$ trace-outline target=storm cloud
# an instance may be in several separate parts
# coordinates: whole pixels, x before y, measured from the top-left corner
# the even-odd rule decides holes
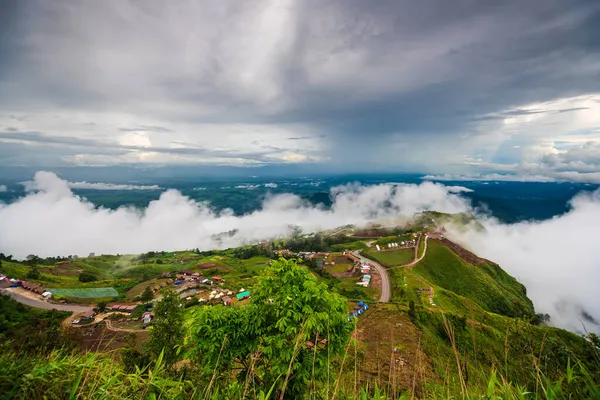
[[[594,100],[600,91],[600,4],[596,1],[509,1],[496,4],[466,0],[449,3],[441,0],[367,2],[335,0],[325,1],[267,0],[172,3],[157,1],[85,2],[5,1],[0,36],[0,126],[5,126],[0,145],[26,143],[20,165],[36,163],[32,154],[64,148],[64,154],[46,161],[58,165],[167,164],[212,163],[222,165],[325,162],[351,170],[390,169],[452,173],[508,168],[513,172],[534,164],[540,171],[585,172],[585,167],[566,159],[579,157],[578,149],[598,140],[600,103]],[[562,168],[548,158],[566,151]],[[14,157],[0,157],[0,163],[15,165]],[[44,139],[27,136],[18,132],[37,132]],[[101,146],[103,142],[118,143],[122,147]],[[78,138],[80,147],[73,150],[73,138]]]

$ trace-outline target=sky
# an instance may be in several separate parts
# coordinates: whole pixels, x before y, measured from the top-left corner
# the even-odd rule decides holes
[[[476,212],[464,194],[472,189],[426,181],[419,184],[384,184],[370,185],[350,184],[332,188],[330,193],[333,203],[330,208],[313,206],[292,193],[267,196],[259,209],[244,215],[235,215],[229,210],[217,212],[204,202],[197,202],[173,189],[147,188],[161,191],[160,197],[144,208],[122,207],[115,210],[97,207],[86,199],[73,193],[71,189],[91,184],[84,182],[69,182],[50,172],[39,172],[25,185],[29,193],[9,204],[0,203],[0,248],[4,254],[10,254],[19,259],[35,254],[41,257],[98,254],[137,254],[149,251],[228,248],[286,236],[297,228],[306,233],[335,228],[349,224],[363,226],[371,222],[403,224],[421,210],[435,210],[449,213]],[[600,302],[595,300],[600,289],[600,277],[597,229],[600,224],[600,188],[594,192],[580,193],[571,200],[569,212],[544,221],[504,224],[488,216],[478,214],[478,221],[484,228],[446,226],[452,239],[479,255],[495,262],[526,286],[528,295],[533,301],[537,312],[550,314],[553,324],[577,332],[583,331],[582,321],[588,331],[600,333]]]
[[[65,167],[230,166],[245,167],[280,166],[356,172],[374,171],[421,172],[437,179],[495,179],[600,182],[600,2],[593,0],[544,0],[489,2],[470,0],[379,1],[375,3],[355,0],[139,1],[76,1],[1,0],[0,27],[0,167],[25,167],[48,170]]]

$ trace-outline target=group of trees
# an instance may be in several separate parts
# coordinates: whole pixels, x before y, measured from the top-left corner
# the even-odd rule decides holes
[[[162,353],[163,359],[170,365],[176,362],[184,352],[191,354],[201,375],[211,376],[216,372],[224,386],[229,384],[233,370],[240,384],[254,382],[264,387],[275,387],[291,396],[302,393],[310,382],[318,381],[326,376],[329,359],[341,353],[348,342],[353,325],[347,322],[347,307],[344,299],[329,290],[326,285],[318,283],[315,277],[292,260],[275,261],[262,274],[252,292],[252,302],[242,307],[204,307],[198,312],[191,326],[192,332],[189,347],[185,349],[184,307],[176,292],[168,291],[154,309],[155,317],[148,348],[155,358]]]

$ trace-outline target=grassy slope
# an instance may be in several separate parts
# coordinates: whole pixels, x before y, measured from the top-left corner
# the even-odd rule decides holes
[[[550,379],[561,379],[570,360],[572,365],[578,362],[597,375],[600,365],[589,344],[583,338],[561,329],[533,325],[519,318],[513,318],[493,312],[510,311],[506,314],[521,312],[521,308],[512,304],[515,300],[527,305],[528,312],[532,313],[533,309],[520,284],[494,264],[486,263],[476,266],[467,263],[437,241],[431,240],[428,245],[427,257],[414,269],[395,269],[390,271],[393,300],[402,304],[412,302],[416,305],[413,320],[422,333],[421,344],[432,361],[434,369],[442,380],[445,388],[455,393],[460,393],[460,378],[450,336],[454,339],[459,359],[470,389],[484,388],[488,381],[491,371],[495,369],[514,384],[534,390],[541,376]],[[437,306],[430,306],[425,293],[419,295],[417,287],[432,286],[435,290],[434,301]],[[535,371],[534,363],[540,365],[540,375]],[[449,335],[449,327],[453,333]]]
[[[368,257],[377,261],[383,265],[389,267],[398,266],[406,264],[411,262],[414,257],[414,253],[413,249],[401,249],[399,250],[378,252],[374,251],[364,252],[363,254]]]
[[[471,265],[462,259],[452,251],[434,240],[428,242],[427,254],[421,262],[414,268],[414,272],[433,284],[474,301],[486,310],[509,316],[533,315],[533,304],[526,296],[524,287],[495,264],[482,263],[478,265]]]

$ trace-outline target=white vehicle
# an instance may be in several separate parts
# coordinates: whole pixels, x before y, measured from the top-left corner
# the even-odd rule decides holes
[[[78,319],[76,319],[72,321],[71,324],[77,324],[81,321]]]

